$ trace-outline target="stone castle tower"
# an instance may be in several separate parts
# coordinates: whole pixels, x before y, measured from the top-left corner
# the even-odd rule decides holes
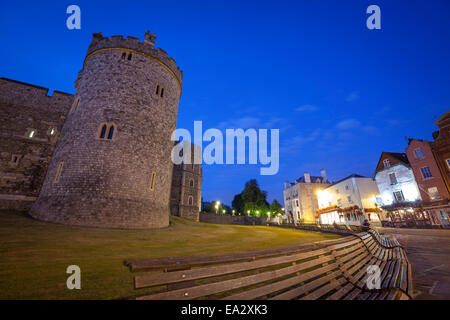
[[[168,226],[170,211],[169,207],[172,172],[171,151],[174,143],[170,140],[172,132],[176,127],[178,105],[182,88],[182,72],[164,50],[154,48],[155,36],[147,31],[144,42],[132,37],[113,36],[109,39],[99,33],[94,34],[82,68],[75,83],[76,90],[73,103],[63,127],[39,195],[30,212],[33,217],[42,220],[74,225],[120,228],[156,228]]]

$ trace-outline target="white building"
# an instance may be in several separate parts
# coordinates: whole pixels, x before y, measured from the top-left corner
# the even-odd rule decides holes
[[[322,191],[318,191],[318,202],[319,210],[317,210],[318,217],[320,224],[335,224],[361,225],[366,218],[371,224],[380,225],[380,211],[377,207],[381,205],[381,200],[378,188],[376,182],[371,178],[365,177],[354,174],[332,184]]]
[[[383,206],[389,206],[398,203],[402,203],[415,202],[421,200],[419,189],[415,179],[413,171],[410,165],[406,154],[402,153],[383,152],[377,166],[374,178],[378,186],[382,198]]]
[[[293,183],[289,182],[285,182],[284,195],[285,218],[290,222],[298,223],[299,222],[315,222],[316,211],[318,208],[318,200],[317,195],[319,190],[325,189],[329,184],[329,183],[326,177],[326,172],[323,168],[321,171],[321,176],[312,176],[308,173],[305,173],[304,176],[294,181]]]

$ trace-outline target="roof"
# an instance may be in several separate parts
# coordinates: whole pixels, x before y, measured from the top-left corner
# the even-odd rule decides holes
[[[440,127],[446,120],[450,119],[450,111],[448,111],[444,113],[444,114],[434,123]]]
[[[358,174],[352,174],[342,179],[332,183],[329,187],[333,186],[341,182],[351,178],[369,178]]]
[[[328,183],[330,182],[321,176],[310,176],[311,182],[312,183]],[[305,183],[305,177],[303,176],[296,180],[295,179],[295,183]]]
[[[406,153],[385,152],[382,152],[382,153],[376,167],[375,173],[384,170],[385,168],[383,164],[383,160],[387,159],[391,160],[391,166],[397,164],[402,164],[406,166],[410,166],[409,163]]]

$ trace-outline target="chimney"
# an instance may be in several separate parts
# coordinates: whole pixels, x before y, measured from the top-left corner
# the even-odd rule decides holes
[[[311,180],[310,173],[306,172],[304,174],[305,183],[311,183]]]
[[[321,172],[320,170],[321,174],[322,178],[323,176],[324,182],[324,184],[327,180],[326,171],[325,169],[321,169]]]

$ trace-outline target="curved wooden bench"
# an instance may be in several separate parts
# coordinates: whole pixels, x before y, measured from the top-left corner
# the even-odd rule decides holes
[[[358,299],[410,299],[412,290],[411,277],[411,267],[401,247],[387,248],[380,245],[369,232],[355,235],[336,240],[293,247],[243,253],[186,257],[125,260],[124,264],[133,272],[142,272],[134,276],[134,288],[141,290],[137,299],[165,300],[200,299],[229,299],[238,300],[261,299],[343,299],[347,300]],[[368,277],[367,268],[372,265],[379,267],[380,272],[381,286],[379,290],[368,290],[366,283]]]

